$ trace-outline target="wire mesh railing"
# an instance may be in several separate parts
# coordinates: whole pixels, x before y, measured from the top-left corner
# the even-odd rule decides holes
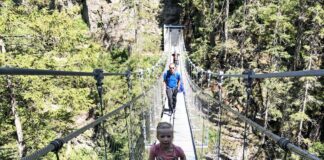
[[[196,117],[197,111],[204,115],[211,123],[207,128],[204,123],[196,125],[194,123],[193,126],[200,126],[196,128],[193,127],[193,132],[200,129],[200,135],[205,130],[209,129],[208,140],[210,145],[205,150],[201,149],[200,157],[215,159],[254,159],[270,157],[275,158],[286,159],[289,152],[296,154],[305,159],[319,159],[319,158],[295,145],[286,138],[275,134],[271,131],[256,122],[251,120],[251,111],[247,108],[253,100],[252,93],[252,87],[253,79],[288,77],[319,76],[324,76],[324,70],[299,71],[293,72],[272,73],[262,74],[254,74],[251,70],[242,74],[225,74],[221,72],[217,73],[213,73],[199,68],[192,63],[188,57],[185,57],[187,76],[187,90],[186,95],[189,102],[189,107],[193,105],[196,110],[190,112],[192,121],[197,123]],[[235,80],[229,78],[243,78],[243,83],[238,81],[236,86],[232,86],[234,91],[228,91],[247,103],[240,105],[232,101],[228,101],[228,97],[224,97],[223,89],[223,85]],[[199,147],[198,140],[207,139],[196,135],[195,140],[197,151]],[[269,148],[272,150],[262,155],[262,148]],[[267,137],[264,142],[262,137]],[[210,83],[213,78],[214,83]],[[227,98],[225,103],[223,100]],[[246,96],[243,95],[246,91]],[[208,89],[203,90],[204,87]]]
[[[77,76],[94,77],[96,81],[98,95],[96,111],[90,110],[87,116],[77,116],[76,126],[71,126],[68,130],[60,132],[55,129],[50,132],[57,132],[55,137],[61,137],[54,140],[44,147],[35,151],[35,149],[40,148],[44,142],[35,146],[28,146],[27,156],[21,159],[37,159],[41,157],[46,158],[52,157],[54,153],[58,159],[75,159],[80,156],[86,159],[142,159],[146,156],[145,148],[147,144],[150,144],[151,138],[151,128],[156,124],[155,115],[162,106],[161,93],[160,74],[164,66],[163,57],[157,64],[150,68],[143,70],[133,72],[117,73],[105,73],[99,69],[94,70],[94,72],[78,72],[62,71],[44,70],[30,69],[8,68],[0,68],[0,75],[18,76],[27,79],[23,76],[29,75],[46,76],[46,75],[59,76]],[[109,88],[103,85],[105,83],[104,76],[125,76],[124,82],[127,82],[126,89],[120,88],[121,93],[126,93],[124,97],[128,97],[129,102],[113,110],[106,114],[108,105],[115,103],[110,99],[106,99]],[[8,155],[9,151],[0,150],[0,155]],[[46,135],[39,134],[40,138]],[[36,82],[43,82],[41,80]],[[140,94],[139,96],[134,96]]]

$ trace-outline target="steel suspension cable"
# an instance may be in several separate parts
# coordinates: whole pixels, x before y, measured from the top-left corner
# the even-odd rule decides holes
[[[62,138],[56,139],[49,144],[45,147],[35,152],[28,156],[21,158],[24,159],[36,159],[46,154],[51,151],[57,153],[62,148],[63,144],[76,137],[84,132],[89,129],[101,123],[103,129],[105,128],[103,122],[106,119],[123,109],[129,108],[135,101],[143,96],[142,94],[129,101],[129,102],[115,110],[103,116],[103,110],[102,87],[102,80],[104,76],[113,76],[117,75],[130,77],[130,72],[124,73],[105,73],[100,69],[94,70],[94,72],[81,72],[65,71],[45,70],[35,69],[13,68],[0,68],[0,75],[42,75],[65,76],[94,76],[97,80],[97,88],[99,96],[101,113],[102,117],[99,117],[98,119],[91,123],[73,132]],[[107,159],[107,150],[106,137],[104,133],[105,153],[105,159]],[[156,66],[159,66],[161,62],[160,59]],[[58,155],[56,159],[59,159]]]
[[[245,84],[246,89],[247,99],[246,101],[245,116],[248,117],[249,108],[251,100],[252,88],[252,80],[251,76],[253,73],[252,71],[248,71],[243,73],[244,75],[245,73],[248,77],[249,78],[245,79],[246,86]],[[247,145],[248,145],[247,138],[248,130],[247,132],[248,125],[247,127],[247,122],[245,122],[244,127],[244,132],[243,139],[244,137],[243,146],[243,154],[242,159],[244,160],[245,158],[245,153]]]
[[[203,153],[204,149],[205,133],[205,119],[204,114],[205,116],[204,111],[204,105],[202,105],[201,100],[199,100],[200,104],[199,106],[200,106],[201,117],[200,117],[202,121],[202,132],[201,137],[202,135],[201,140],[202,138],[201,143],[201,153]],[[199,87],[201,88],[203,87],[202,80],[201,81],[202,75],[203,73],[201,71],[197,71],[197,82]],[[200,87],[199,85],[200,83]]]
[[[133,116],[132,112],[133,114],[133,104],[130,104],[129,111],[129,118],[128,116],[129,122],[128,126],[129,130],[129,136],[128,134],[129,140],[129,146],[130,144],[129,152],[130,150],[129,154],[129,158],[132,160],[134,160],[134,154],[133,133],[132,120]],[[131,75],[131,71],[128,71],[126,77],[128,89],[128,95],[131,100],[132,95],[131,92],[132,88]]]
[[[218,146],[217,153],[217,158],[218,160],[220,159],[221,147],[221,133],[222,117],[222,92],[223,76],[222,77],[223,73],[224,72],[220,71],[219,74],[220,75],[218,79],[218,98],[220,103],[219,104],[219,108],[218,113],[219,111],[218,118],[218,127],[219,125],[218,134],[218,141],[217,148]]]
[[[208,123],[211,117],[211,113],[210,109],[211,110],[212,103],[209,99],[208,104],[207,119],[207,121]],[[206,74],[207,82],[207,87],[209,87],[211,82],[211,75],[209,69]],[[207,138],[206,143],[207,147],[209,144],[209,130],[210,126],[208,124],[207,128],[206,137]]]
[[[101,123],[108,118],[109,118],[122,110],[126,108],[129,108],[131,104],[132,104],[140,98],[144,97],[143,96],[143,94],[140,94],[140,95],[136,97],[130,101],[120,107],[109,113],[101,117],[100,117],[93,122],[92,122],[85,126],[73,132],[62,138],[57,139],[55,140],[45,147],[35,152],[28,156],[22,158],[22,160],[28,160],[37,159],[46,154],[49,152],[53,151],[62,147],[64,143],[66,143],[72,139],[78,136],[87,130]]]
[[[273,73],[255,74],[250,76],[250,78],[255,79],[274,78],[281,78],[292,77],[296,77],[315,76],[324,76],[324,69],[320,69],[316,70],[311,70],[293,71],[281,72]],[[228,78],[232,77],[241,78],[248,78],[247,75],[239,74],[235,73],[232,73],[228,74],[224,74],[223,77]],[[186,57],[188,59],[189,63],[194,69],[198,69],[199,68],[195,66],[189,58],[187,54]],[[218,73],[211,72],[212,76],[215,77],[219,76]]]
[[[49,70],[33,69],[15,68],[0,68],[0,75],[43,75],[64,76],[92,76],[95,74],[92,72],[81,72],[65,71]],[[104,76],[119,76],[117,75],[123,76],[127,74],[125,73],[103,73]]]
[[[187,118],[189,123],[190,133],[192,141],[193,149],[194,149],[194,153],[195,157],[199,157],[197,156],[196,145],[194,140],[195,138],[194,139],[193,129],[193,125],[191,120],[188,115]],[[187,94],[184,94],[185,100],[185,106],[187,114],[190,115],[189,108],[188,110],[189,103],[187,99],[191,99],[193,98],[189,96],[191,95],[189,89]],[[185,67],[186,67],[183,72],[184,73],[186,74],[186,77],[191,76],[188,73],[188,67],[190,67],[187,60],[185,60]],[[185,84],[187,84],[191,83],[189,78],[186,79],[187,83]],[[188,97],[190,98],[185,98]]]
[[[104,114],[103,101],[103,95],[102,97],[103,89],[103,85],[102,87],[103,83],[102,80],[104,79],[103,70],[102,69],[98,69],[94,70],[94,76],[97,81],[97,83],[96,84],[99,98],[100,112],[101,116],[105,115]],[[105,128],[105,122],[104,120],[101,124],[101,132],[103,137],[104,143],[104,148],[105,154],[104,156],[105,160],[107,160],[107,144]]]
[[[145,113],[143,107],[141,107],[142,117],[142,127],[144,139],[144,140],[145,145],[147,141],[146,130],[146,124],[145,126],[146,118]],[[145,104],[146,92],[144,90],[144,73],[142,69],[140,73],[141,88],[143,95],[144,93],[143,104]]]
[[[129,109],[131,105],[139,99],[143,97],[144,97],[144,92],[125,104],[114,110],[109,113],[105,114],[104,116],[100,117],[94,121],[75,131],[70,133],[64,137],[63,138],[59,138],[54,140],[49,144],[43,148],[33,153],[32,154],[22,158],[22,160],[30,160],[37,159],[43,156],[49,152],[54,151],[54,152],[58,151],[63,147],[64,143],[68,143],[67,142],[83,133],[89,129],[94,127],[101,123],[107,119],[118,113],[122,110]]]
[[[315,160],[320,160],[319,158],[312,154],[291,143],[288,138],[282,137],[281,137],[273,133],[269,130],[266,129],[260,125],[248,118],[241,114],[237,111],[234,110],[229,106],[223,103],[222,104],[222,108],[232,113],[236,116],[241,120],[248,123],[250,125],[263,134],[264,134],[269,138],[276,142],[282,149],[291,151],[306,159]],[[201,88],[196,88],[201,92],[199,93],[212,98],[209,94],[204,92]],[[191,85],[194,85],[190,87],[197,87],[193,84],[188,83]],[[215,98],[214,101],[216,101]]]

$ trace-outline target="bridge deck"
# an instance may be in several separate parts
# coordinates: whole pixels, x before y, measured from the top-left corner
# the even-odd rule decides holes
[[[176,110],[173,117],[169,114],[164,114],[161,121],[170,122],[170,123],[174,123],[174,139],[173,143],[176,145],[181,147],[184,151],[186,155],[187,160],[194,160],[196,159],[195,155],[194,148],[191,136],[190,128],[189,124],[187,111],[186,108],[184,96],[183,92],[179,92],[177,96],[177,99]],[[179,65],[177,70],[179,71],[177,72],[181,72],[181,71],[180,67],[184,67],[181,65]],[[166,101],[165,108],[168,108],[168,105]],[[183,76],[183,74],[180,75]]]
[[[195,160],[196,158],[195,156],[193,144],[191,136],[190,128],[188,120],[188,117],[185,105],[184,97],[183,93],[178,93],[177,97],[177,101],[176,110],[174,117],[170,117],[170,115],[168,114],[164,114],[161,121],[170,122],[170,118],[172,124],[172,118],[174,118],[174,139],[173,143],[176,145],[181,147],[184,151],[188,160]],[[168,108],[167,103],[165,108]]]

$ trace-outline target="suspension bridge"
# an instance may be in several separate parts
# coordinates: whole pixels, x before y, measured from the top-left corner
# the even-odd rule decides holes
[[[77,129],[50,142],[41,149],[27,155],[23,160],[38,159],[46,155],[50,152],[54,152],[59,160],[62,148],[75,138],[83,134],[87,131],[96,129],[99,130],[97,137],[101,140],[100,147],[104,150],[102,154],[102,159],[125,159],[138,160],[147,159],[148,149],[152,144],[157,143],[156,136],[156,126],[158,122],[163,121],[171,122],[174,126],[174,144],[182,147],[188,160],[202,159],[253,159],[253,155],[248,154],[254,152],[247,147],[259,140],[255,138],[251,132],[252,129],[277,144],[276,148],[281,148],[276,158],[284,160],[288,153],[292,153],[297,155],[304,159],[311,159],[318,160],[318,157],[292,143],[289,139],[275,134],[263,126],[252,120],[247,115],[251,101],[252,84],[254,80],[259,79],[293,77],[316,76],[324,76],[324,70],[312,70],[259,74],[249,70],[242,73],[234,73],[226,74],[222,72],[215,73],[198,67],[191,61],[185,51],[182,34],[182,26],[164,26],[164,52],[163,56],[153,67],[136,71],[127,71],[123,73],[109,73],[105,72],[101,69],[96,69],[92,72],[80,72],[47,70],[12,68],[0,68],[0,75],[15,75],[44,76],[51,75],[56,77],[65,76],[83,76],[94,77],[98,94],[100,104],[100,117],[82,127]],[[126,78],[129,94],[132,89],[132,82],[136,79],[141,82],[141,92],[138,96],[133,97],[126,103],[114,110],[108,113],[104,113],[103,95],[104,77],[109,76],[121,76]],[[180,53],[180,62],[177,69],[181,74],[184,85],[184,92],[178,94],[176,111],[172,114],[167,111],[166,97],[162,87],[162,74],[170,62],[172,62],[171,55],[174,52]],[[223,102],[222,85],[225,80],[238,79],[243,79],[242,85],[246,88],[246,99],[245,114],[234,109],[230,105]],[[128,157],[112,157],[111,153],[119,151],[117,143],[112,137],[111,124],[119,123],[118,119],[124,119],[126,123],[128,153]],[[212,78],[217,81],[217,92],[216,96],[212,96],[208,90],[202,89],[206,86],[210,87]],[[145,79],[154,79],[147,87],[144,83]],[[123,128],[118,127],[114,132],[122,132]],[[209,137],[211,132],[217,133],[214,138]],[[231,125],[238,126],[234,129],[230,129]],[[232,140],[228,141],[229,136]],[[233,150],[231,153],[227,150]]]

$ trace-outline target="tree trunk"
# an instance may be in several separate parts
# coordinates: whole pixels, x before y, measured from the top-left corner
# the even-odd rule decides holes
[[[307,79],[305,87],[304,99],[301,111],[303,114],[305,111],[307,101],[308,91],[309,86],[309,82]],[[301,120],[299,126],[299,130],[297,138],[297,142],[299,146],[301,144],[302,136],[303,120]]]
[[[228,39],[228,27],[227,23],[229,14],[229,0],[226,0],[226,5],[225,14],[224,29],[224,46],[223,50],[224,56],[223,62],[225,67],[225,63],[227,60],[227,50],[226,43]]]
[[[260,85],[261,93],[260,94],[262,99],[262,103],[265,109],[264,123],[263,126],[266,130],[267,129],[268,115],[269,106],[270,102],[269,91],[267,87],[262,87],[260,83]],[[265,144],[266,140],[265,137],[266,137],[264,133],[262,136],[262,144]],[[267,157],[266,150],[263,150],[262,153],[262,158],[263,158]],[[263,94],[264,93],[266,94]]]
[[[214,0],[211,0],[210,5],[211,14],[213,15],[215,7],[215,5]]]
[[[274,35],[273,43],[273,47],[276,47],[278,41],[277,38],[278,32],[278,28],[279,22],[277,17],[275,24]],[[278,63],[280,63],[279,58],[280,60],[280,56],[274,56],[273,58],[273,54],[271,60],[272,65],[274,65],[277,72],[279,70],[278,66],[279,67]],[[281,15],[280,8],[279,9],[280,5],[281,4],[277,4],[277,16],[280,16]]]
[[[265,101],[263,102],[265,107],[265,111],[264,122],[264,128],[267,129],[268,114],[269,104],[270,103],[269,100],[269,92],[267,88],[266,89]],[[262,139],[262,143],[265,143],[265,135],[263,135]]]
[[[243,26],[242,26],[244,30],[242,34],[242,38],[240,44],[240,66],[242,70],[244,67],[244,50],[243,52],[245,39],[246,33],[246,29],[245,31],[246,27],[245,18],[247,14],[247,10],[246,8],[247,4],[247,0],[244,0],[243,16]]]
[[[211,23],[213,24],[213,29],[210,34],[209,37],[210,46],[212,46],[212,47],[216,45],[215,43],[216,29],[217,26],[214,25],[215,22],[216,25],[216,21],[219,19],[215,19],[215,21]],[[210,5],[210,9],[211,15],[215,15],[214,14],[215,5],[214,0],[211,0]]]
[[[309,85],[309,81],[307,78],[306,82],[305,87],[304,99],[301,111],[302,113],[306,113],[305,112],[307,101],[308,93]],[[299,146],[301,143],[302,137],[303,121],[304,120],[301,120],[299,126],[299,130],[297,138],[297,142]],[[312,62],[312,55],[310,55],[309,60],[308,70],[312,69],[311,68]]]
[[[3,39],[0,38],[0,53],[5,53],[6,51],[5,47],[5,43],[4,43]]]
[[[300,14],[298,18],[298,24],[297,33],[296,33],[297,35],[295,48],[294,55],[294,63],[293,70],[297,70],[300,66],[299,67],[300,61],[300,52],[302,44],[303,31],[304,29],[303,22],[302,18],[303,19],[305,15],[304,10],[304,3],[303,1],[305,0],[300,0]]]
[[[25,143],[23,137],[23,133],[22,126],[19,115],[17,109],[17,102],[14,91],[14,86],[9,77],[7,77],[7,86],[9,91],[10,99],[10,104],[12,112],[14,116],[14,121],[16,129],[17,138],[17,142],[19,155],[20,157],[24,157],[26,154],[26,150]]]

